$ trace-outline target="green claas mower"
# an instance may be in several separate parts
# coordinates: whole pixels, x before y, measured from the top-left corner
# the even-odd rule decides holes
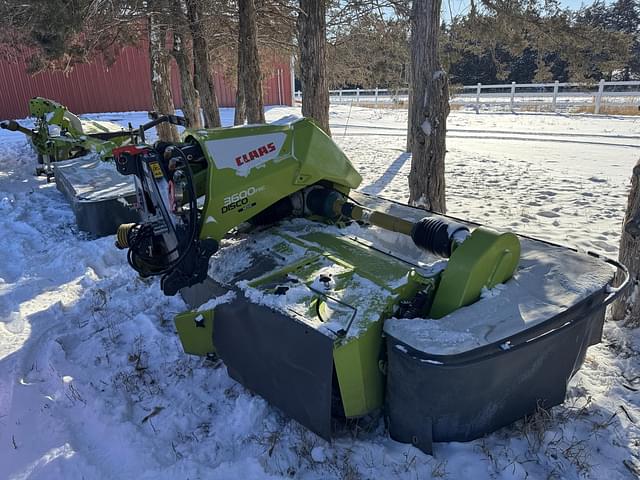
[[[624,267],[605,258],[447,217],[356,191],[362,178],[337,145],[310,120],[302,118],[291,123],[201,130],[186,129],[180,144],[129,145],[114,149],[117,170],[135,180],[140,221],[119,227],[116,246],[128,250],[128,262],[142,277],[161,276],[160,285],[166,295],[180,293],[193,309],[178,315],[174,323],[186,353],[217,356],[226,364],[229,375],[323,438],[330,439],[337,420],[383,414],[391,437],[429,452],[434,441],[469,441],[517,420],[542,405],[548,407],[563,402],[569,380],[582,364],[587,347],[600,341],[606,305],[614,299],[627,280],[615,288],[610,285],[617,268],[625,277]]]
[[[0,122],[0,128],[12,131],[18,131],[28,136],[38,155],[38,165],[36,169],[36,175],[46,174],[49,179],[53,175],[52,162],[76,158],[92,152],[108,156],[113,148],[130,139],[130,132],[123,130],[121,126],[111,122],[82,119],[70,112],[62,105],[52,100],[34,96],[29,103],[29,115],[35,119],[35,129],[29,129],[12,120]]]
[[[137,220],[139,214],[129,207],[136,197],[133,179],[120,176],[111,163],[113,148],[145,142],[145,132],[160,123],[167,122],[186,127],[186,119],[173,115],[160,115],[149,111],[150,121],[134,129],[130,124],[126,130],[116,123],[79,118],[62,105],[52,100],[36,97],[29,101],[30,116],[35,119],[33,130],[13,120],[0,122],[0,128],[20,132],[28,137],[37,154],[38,164],[36,170],[37,175],[45,174],[48,182],[54,177],[58,189],[66,198],[75,214],[77,227],[81,230],[95,236],[113,235],[121,223]]]

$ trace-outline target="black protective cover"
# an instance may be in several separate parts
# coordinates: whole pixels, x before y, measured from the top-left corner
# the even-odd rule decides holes
[[[139,215],[131,206],[136,203],[135,189],[132,177],[127,177],[119,174],[114,165],[92,157],[82,157],[75,159],[57,162],[53,163],[57,188],[68,200],[74,212],[78,228],[97,236],[102,236],[114,234],[120,224],[139,221]]]
[[[564,401],[568,382],[581,366],[589,345],[600,342],[608,294],[603,288],[571,308],[534,328],[508,338],[511,348],[504,349],[504,340],[460,354],[452,355],[430,355],[417,350],[387,334],[387,352],[388,356],[386,410],[390,435],[398,441],[412,443],[425,452],[431,453],[431,442],[468,441],[481,437],[534,412],[538,405],[549,408]]]
[[[265,306],[254,304],[243,298],[216,307],[214,317],[215,344],[217,352],[227,367],[230,376],[280,409],[288,416],[294,419],[324,439],[329,440],[331,436],[331,409],[333,358],[333,340],[292,317],[284,315]]]

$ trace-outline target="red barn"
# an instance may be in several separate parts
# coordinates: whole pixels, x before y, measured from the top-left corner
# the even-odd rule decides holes
[[[0,60],[0,120],[6,119],[23,118],[28,115],[28,100],[35,96],[50,98],[63,104],[75,113],[92,113],[148,110],[152,108],[152,99],[149,69],[148,48],[144,47],[124,47],[115,63],[109,66],[101,58],[97,58],[93,63],[76,65],[71,72],[44,72],[31,75],[26,72],[26,62]],[[263,85],[264,105],[292,105],[292,72],[289,59],[263,66],[266,77]],[[235,103],[235,85],[222,75],[215,73],[216,93],[220,107],[233,107]],[[174,62],[172,62],[171,80],[175,106],[179,109],[182,104],[178,72]]]

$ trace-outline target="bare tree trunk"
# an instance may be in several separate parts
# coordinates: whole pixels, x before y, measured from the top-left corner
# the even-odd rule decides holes
[[[176,29],[174,33],[173,57],[175,58],[179,70],[182,99],[182,111],[187,121],[188,125],[192,128],[202,128],[202,123],[200,109],[200,103],[199,96],[194,84],[194,79],[192,71],[193,62],[184,40],[183,34]]]
[[[613,305],[612,314],[614,320],[625,320],[625,325],[636,328],[640,326],[640,297],[639,293],[640,267],[640,160],[633,169],[631,189],[629,196],[620,245],[619,261],[629,269],[631,287],[619,297]],[[622,276],[619,272],[615,277],[618,283],[622,281]]]
[[[326,0],[299,0],[300,11],[297,18],[298,41],[300,52],[301,86],[302,94],[302,116],[313,118],[326,133],[330,136],[329,119],[329,92],[326,71]]]
[[[445,184],[444,171],[446,148],[445,142],[446,130],[446,120],[449,113],[448,92],[448,80],[446,74],[441,69],[438,57],[438,46],[441,0],[414,0],[411,16],[411,95],[409,109],[408,136],[411,145],[412,157],[411,169],[409,177],[410,203],[438,212],[445,213],[446,209],[445,198]]]
[[[411,122],[410,117],[411,107],[414,103],[413,98],[413,92],[411,76],[412,72],[412,67],[410,62],[407,67],[409,71],[407,76],[408,88],[408,127],[406,143],[406,152],[411,153],[412,149],[412,137],[409,133],[411,129]]]
[[[169,68],[169,57],[166,47],[166,26],[163,26],[157,13],[150,13],[148,18],[149,38],[149,51],[151,82],[153,102],[153,108],[158,112],[164,114],[174,114],[175,112],[171,89],[171,82]],[[164,123],[156,127],[159,139],[164,141],[173,142],[179,142],[179,136],[175,125]]]
[[[234,125],[243,125],[246,120],[246,106],[244,85],[245,67],[244,52],[239,43],[238,48],[237,78],[237,83],[234,118]]]
[[[202,24],[203,18],[200,0],[186,0],[187,10],[188,17],[193,39],[195,87],[198,91],[203,112],[205,128],[221,127],[219,109],[215,89],[215,85],[211,66],[208,41]]]
[[[242,82],[245,108],[248,123],[253,124],[265,122],[261,80],[260,61],[258,53],[257,41],[256,10],[254,0],[239,0],[239,30],[238,45],[239,53],[238,57],[239,61],[239,75],[238,80]],[[241,66],[240,62],[241,57],[243,61]],[[242,66],[242,79],[240,76]]]

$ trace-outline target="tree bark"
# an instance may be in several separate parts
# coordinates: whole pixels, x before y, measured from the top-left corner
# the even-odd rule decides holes
[[[612,310],[612,316],[614,320],[625,320],[625,325],[636,328],[640,326],[640,294],[639,290],[640,270],[640,160],[633,169],[631,187],[624,221],[620,247],[619,260],[629,269],[631,287],[625,291],[613,305]],[[618,273],[615,278],[618,285],[622,280],[622,274]]]
[[[244,84],[244,80],[243,80],[245,73],[244,68],[245,64],[244,53],[239,44],[238,49],[237,79],[234,119],[234,125],[243,125],[246,120],[246,106]]]
[[[239,0],[239,35],[238,39],[239,61],[239,76],[238,80],[242,82],[245,110],[248,123],[252,124],[265,123],[260,64],[257,42],[256,11],[254,0]],[[242,65],[242,78],[240,78],[240,65],[241,56],[243,60]]]
[[[300,11],[297,18],[298,41],[300,52],[301,86],[302,96],[302,116],[313,118],[326,133],[330,136],[329,119],[329,94],[326,63],[326,0],[299,0]]]
[[[157,13],[150,13],[148,18],[149,38],[149,48],[150,68],[153,106],[154,110],[162,114],[174,114],[175,112],[171,89],[171,82],[169,70],[169,55],[166,49],[166,39],[167,29],[162,23]],[[179,142],[179,136],[175,125],[165,123],[157,126],[156,129],[160,140],[170,142]]]
[[[444,171],[446,148],[445,140],[446,132],[446,121],[449,111],[448,78],[441,69],[438,57],[441,0],[414,0],[411,15],[411,90],[409,110],[408,135],[412,154],[411,170],[409,175],[410,203],[433,211],[446,213]]]
[[[209,128],[221,126],[219,109],[215,89],[213,73],[211,66],[209,47],[203,25],[203,20],[202,7],[199,0],[186,0],[188,18],[193,40],[194,62],[194,73],[195,85],[198,92],[203,112],[205,127]]]
[[[412,148],[412,143],[413,139],[410,133],[411,127],[410,129],[411,122],[410,118],[411,114],[411,107],[414,103],[413,99],[412,76],[412,68],[411,64],[408,64],[407,68],[409,71],[407,76],[408,82],[408,98],[407,102],[408,110],[408,128],[406,142],[406,152],[411,154]]]
[[[182,111],[190,128],[202,128],[202,123],[200,109],[200,103],[199,96],[194,84],[194,77],[192,71],[193,62],[185,41],[183,34],[176,29],[174,33],[173,57],[175,58],[179,72],[182,98]]]

